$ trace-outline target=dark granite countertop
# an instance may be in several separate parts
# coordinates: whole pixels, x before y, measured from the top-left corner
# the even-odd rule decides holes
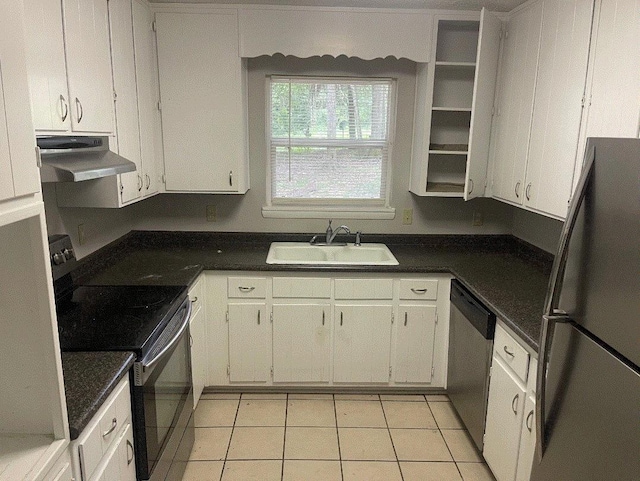
[[[270,243],[274,241],[307,241],[312,234],[277,234],[133,231],[124,237],[86,258],[75,275],[80,283],[111,285],[190,285],[203,270],[361,272],[413,273],[449,272],[457,278],[533,349],[537,352],[543,306],[552,262],[551,255],[509,235],[449,236],[369,235],[362,239],[366,242],[385,242],[399,261],[399,266],[330,266],[274,265],[265,264]]]
[[[126,375],[133,364],[135,357],[133,352],[62,352],[62,359],[70,436],[72,440],[77,438],[93,417],[121,379]]]

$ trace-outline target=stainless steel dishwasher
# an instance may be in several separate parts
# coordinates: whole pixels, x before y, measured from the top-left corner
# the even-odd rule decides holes
[[[450,298],[451,303],[447,391],[452,403],[479,450],[483,450],[483,439],[488,397],[489,374],[496,320],[496,316],[490,311],[466,289],[456,279],[452,280]]]

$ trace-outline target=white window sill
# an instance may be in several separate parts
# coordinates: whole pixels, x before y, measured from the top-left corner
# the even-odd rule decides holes
[[[344,219],[361,219],[390,220],[395,218],[395,208],[379,206],[366,207],[360,206],[356,207],[334,206],[325,206],[321,207],[313,206],[263,206],[262,211],[263,218],[283,218],[314,219],[318,218],[325,219],[330,217],[334,217]]]

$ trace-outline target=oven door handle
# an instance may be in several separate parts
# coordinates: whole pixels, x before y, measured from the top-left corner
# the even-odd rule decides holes
[[[173,337],[159,353],[149,361],[143,361],[143,370],[146,371],[151,368],[160,360],[161,360],[165,353],[172,349],[176,343],[177,343],[189,324],[192,310],[192,303],[187,299],[183,304],[180,310],[185,312],[184,317],[179,328]]]

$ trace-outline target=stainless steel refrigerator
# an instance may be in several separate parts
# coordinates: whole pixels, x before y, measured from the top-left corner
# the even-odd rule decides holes
[[[540,347],[537,386],[537,444],[531,481],[640,481],[640,139],[595,138],[588,141],[585,163],[560,240],[547,295]]]

